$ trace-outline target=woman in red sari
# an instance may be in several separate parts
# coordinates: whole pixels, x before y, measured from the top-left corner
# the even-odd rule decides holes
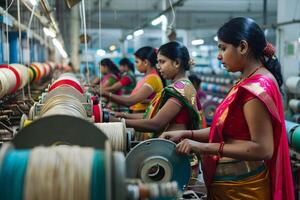
[[[216,110],[213,122],[210,128],[194,131],[167,132],[162,134],[161,138],[168,138],[174,141],[181,141],[177,146],[178,152],[187,154],[194,153],[201,154],[203,171],[209,199],[261,199],[294,200],[294,191],[292,179],[288,145],[285,128],[283,107],[279,88],[282,84],[282,79],[279,62],[275,56],[275,51],[271,44],[267,42],[263,32],[253,20],[248,18],[234,18],[222,26],[218,32],[218,43],[219,51],[218,58],[229,71],[234,72],[241,71],[242,75],[240,81],[235,84]]]

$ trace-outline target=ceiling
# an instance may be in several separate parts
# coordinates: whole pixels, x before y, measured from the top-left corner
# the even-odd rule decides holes
[[[170,7],[170,3],[175,4],[175,17],[173,26],[178,30],[188,30],[189,34],[195,37],[210,37],[215,33],[218,27],[229,19],[234,17],[243,16],[254,18],[259,24],[263,25],[263,6],[264,0],[85,0],[86,24],[88,32],[93,38],[89,44],[89,48],[99,48],[98,44],[102,44],[104,48],[113,43],[119,45],[120,43],[120,38],[124,38],[128,34],[143,26],[150,34],[142,36],[145,42],[154,37],[161,38],[161,34],[155,34],[161,30],[160,26],[153,26],[150,24],[151,20]],[[66,45],[68,52],[70,48],[70,43],[69,39],[72,32],[70,25],[71,10],[68,8],[63,0],[48,0],[51,12],[55,17]],[[277,15],[277,0],[267,0],[267,6],[266,24],[272,24],[276,23]],[[21,10],[22,22],[29,22],[30,13],[24,5]],[[35,19],[33,21],[32,28],[41,34],[43,25],[40,24],[39,20]],[[17,3],[13,1],[13,5],[8,12],[17,18]],[[171,11],[165,13],[170,25],[174,17]],[[6,8],[6,2],[11,2],[12,0],[0,1],[1,8]],[[23,2],[29,2],[29,0],[20,0]],[[81,29],[81,33],[84,31]]]

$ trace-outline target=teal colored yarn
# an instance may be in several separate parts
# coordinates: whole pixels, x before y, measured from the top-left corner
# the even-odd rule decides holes
[[[93,161],[92,172],[91,195],[91,200],[102,200],[106,199],[106,183],[105,176],[106,178],[105,171],[105,161],[104,157],[105,155],[103,151],[96,150],[98,151],[95,151]]]
[[[3,200],[21,200],[23,199],[23,195],[24,181],[26,173],[27,165],[29,158],[30,151],[28,150],[22,150],[18,151],[11,151],[6,154],[1,167],[0,176],[0,199]]]

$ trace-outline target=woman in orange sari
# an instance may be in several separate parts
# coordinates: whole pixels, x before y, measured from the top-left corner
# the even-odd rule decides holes
[[[149,105],[149,104],[156,94],[160,92],[163,88],[163,83],[158,73],[156,68],[157,60],[157,54],[155,49],[151,47],[147,46],[139,49],[135,52],[135,60],[138,71],[145,74],[142,80],[137,83],[130,96],[121,96],[110,93],[112,92],[102,91],[101,95],[108,98],[111,101],[121,105],[130,107],[131,111],[135,113],[143,113]]]
[[[178,142],[177,147],[178,152],[186,154],[195,153],[202,156],[202,167],[209,199],[220,199],[224,200],[235,199],[255,199],[294,200],[294,191],[292,179],[288,145],[287,141],[282,102],[279,88],[282,84],[282,79],[279,62],[275,56],[275,51],[271,44],[267,42],[263,32],[251,18],[234,18],[222,26],[218,32],[218,43],[219,51],[218,58],[229,71],[234,72],[238,71],[243,72],[240,81],[235,84],[216,110],[213,122],[210,128],[195,131],[175,132],[166,132],[161,137],[170,139]]]

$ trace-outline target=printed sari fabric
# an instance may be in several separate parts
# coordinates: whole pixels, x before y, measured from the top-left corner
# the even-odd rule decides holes
[[[224,124],[228,116],[229,110],[235,108],[230,106],[233,105],[234,101],[238,98],[239,90],[244,89],[250,92],[266,106],[271,117],[273,128],[274,150],[272,158],[269,160],[265,160],[270,176],[270,184],[271,198],[275,200],[294,200],[294,190],[291,171],[289,152],[284,119],[284,115],[281,96],[280,92],[275,82],[265,75],[257,74],[233,86],[229,93],[216,110],[212,125],[210,130],[209,141],[211,143],[219,143],[224,141],[223,130]],[[218,163],[218,159],[211,155],[205,154],[202,160],[202,165],[205,181],[208,188],[214,183],[213,179],[216,171],[216,167]],[[243,185],[240,184],[241,192],[243,191]],[[235,120],[231,123],[237,123]]]
[[[164,88],[164,90],[155,97],[146,111],[144,117],[150,119],[154,117],[161,107],[166,103],[168,99],[172,98],[176,98],[180,102],[183,107],[182,110],[186,109],[188,115],[180,116],[176,116],[175,118],[185,117],[189,119],[183,119],[187,122],[186,125],[189,130],[192,130],[206,127],[205,120],[204,122],[203,112],[198,110],[197,106],[196,97],[196,91],[192,84],[189,80],[180,80]],[[150,137],[155,137],[152,133]],[[178,114],[183,113],[182,111]],[[166,128],[167,129],[168,125]],[[159,135],[154,135],[157,136]]]
[[[136,94],[141,88],[142,86],[146,84],[152,88],[153,89],[153,93],[147,98],[147,100],[151,100],[155,97],[157,93],[161,92],[163,88],[163,84],[156,70],[157,69],[153,69],[150,74],[147,75],[141,80],[137,83],[131,94],[132,95]],[[131,110],[135,112],[142,112],[146,110],[150,103],[146,103],[140,102],[142,103],[138,103],[130,107]]]

